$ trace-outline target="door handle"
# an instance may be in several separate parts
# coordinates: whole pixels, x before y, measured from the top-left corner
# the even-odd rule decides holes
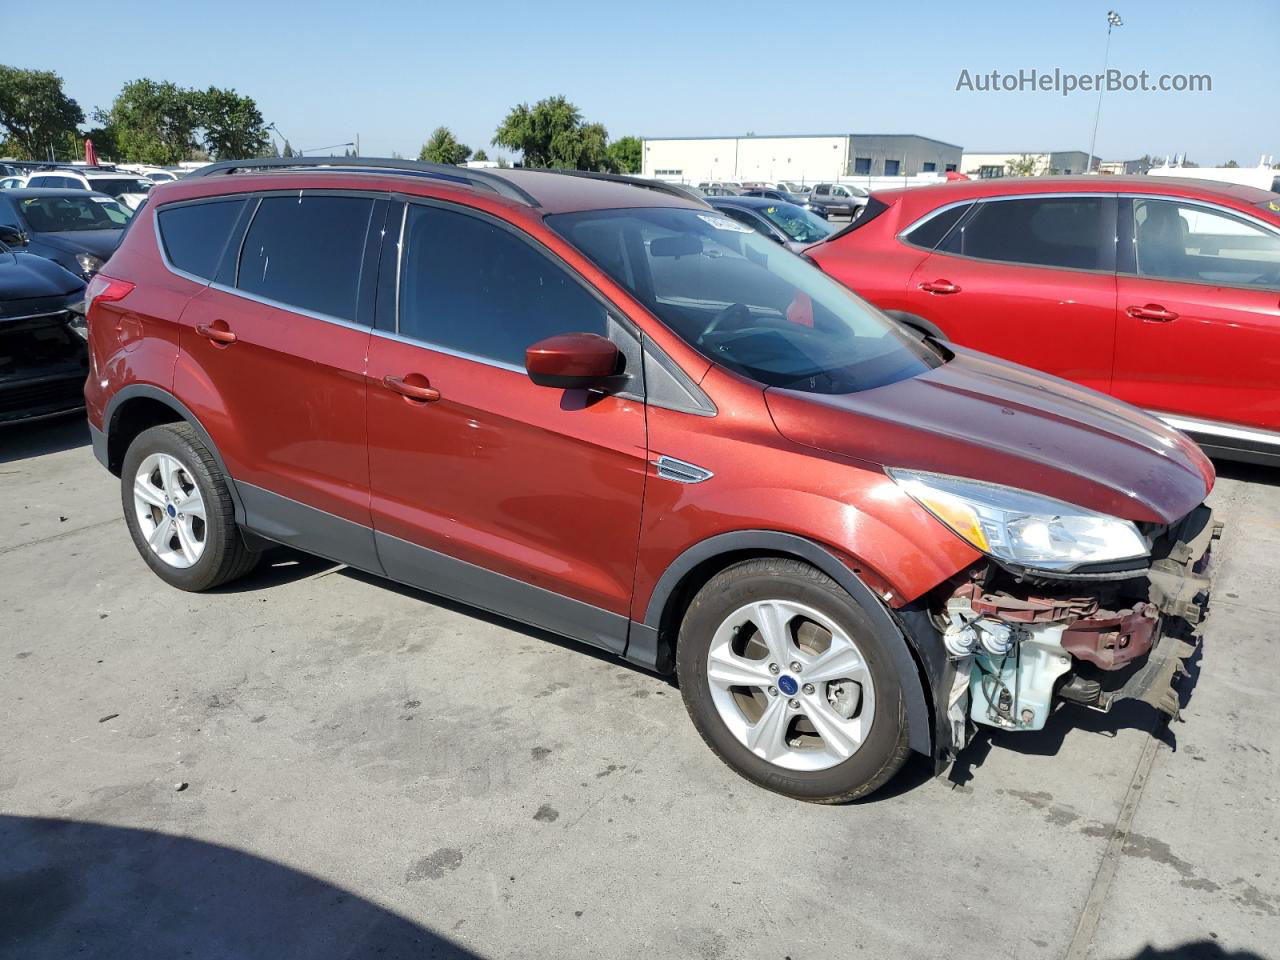
[[[438,401],[442,398],[438,390],[427,385],[420,385],[409,383],[404,379],[388,375],[383,378],[382,383],[388,388],[412,400],[425,403]],[[425,381],[426,377],[421,377]]]
[[[1168,310],[1158,304],[1147,304],[1143,306],[1131,306],[1126,309],[1126,314],[1131,317],[1154,322],[1168,322],[1178,319],[1178,314]]]
[[[942,295],[953,294],[961,292],[961,288],[957,285],[945,279],[940,279],[933,281],[920,283],[919,288],[926,292]]]
[[[228,345],[236,342],[237,338],[236,334],[224,326],[220,328],[206,324],[199,324],[195,328],[197,334],[219,344]]]

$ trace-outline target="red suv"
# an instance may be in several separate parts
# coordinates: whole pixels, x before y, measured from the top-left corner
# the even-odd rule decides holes
[[[1152,411],[1172,425],[1193,434],[1215,456],[1280,464],[1280,195],[1245,186],[1146,176],[1017,178],[966,182],[876,193],[861,218],[843,232],[806,252],[820,267],[893,316],[921,330],[1072,380]]]
[[[986,356],[916,339],[799,257],[676,188],[624,178],[533,170],[477,171],[400,161],[344,161],[337,167],[290,159],[217,164],[174,184],[158,186],[87,295],[92,364],[86,392],[96,455],[120,479],[127,526],[144,561],[169,585],[201,591],[248,572],[265,545],[283,543],[592,644],[655,672],[676,672],[693,722],[714,751],[746,778],[795,798],[829,802],[861,796],[888,781],[912,750],[945,764],[978,725],[1034,731],[1063,699],[1105,708],[1117,697],[1141,697],[1172,711],[1170,677],[1187,648],[1171,626],[1199,618],[1208,582],[1203,568],[1214,527],[1202,502],[1214,479],[1210,463],[1186,437],[1122,403]]]

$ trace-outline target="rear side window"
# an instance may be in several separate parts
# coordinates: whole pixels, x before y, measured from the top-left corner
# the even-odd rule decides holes
[[[355,322],[365,240],[374,202],[367,198],[306,194],[263,198],[246,236],[239,264],[237,288],[285,305]]]
[[[1101,197],[1063,197],[983,201],[969,220],[958,229],[951,232],[939,249],[945,252],[983,259],[1075,269],[1110,269],[1114,266],[1115,246],[1114,201]]]
[[[52,175],[32,176],[27,183],[31,187],[50,188],[85,189],[80,180],[70,177]]]
[[[401,266],[398,333],[425,343],[477,358],[524,368],[526,348],[548,336],[573,332],[608,334],[605,308],[560,266],[511,232],[473,216],[422,205],[410,205],[405,231],[405,250]]]
[[[939,244],[972,206],[972,204],[959,204],[937,213],[904,235],[905,240],[913,245],[932,250]]]
[[[246,203],[244,198],[226,201],[207,202],[161,208],[157,214],[160,233],[166,255],[173,266],[187,273],[206,279],[213,279],[234,226]]]

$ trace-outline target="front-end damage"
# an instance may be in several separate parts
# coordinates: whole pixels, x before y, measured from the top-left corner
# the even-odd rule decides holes
[[[1176,524],[1143,530],[1150,544],[1149,564],[1141,569],[1076,571],[1068,574],[1013,567],[996,561],[982,562],[932,594],[927,611],[947,653],[942,688],[935,690],[939,762],[949,762],[981,726],[1010,731],[1038,731],[1064,702],[1106,711],[1123,699],[1141,700],[1173,718],[1178,714],[1179,698],[1173,682],[1194,650],[1194,626],[1204,618],[1210,587],[1209,567],[1213,544],[1221,533],[1207,506],[1199,506]]]

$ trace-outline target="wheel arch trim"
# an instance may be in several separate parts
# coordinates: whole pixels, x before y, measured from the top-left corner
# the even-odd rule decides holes
[[[748,552],[777,554],[803,560],[832,578],[864,609],[891,654],[902,685],[907,714],[910,747],[932,757],[934,744],[934,725],[930,712],[924,665],[930,659],[915,647],[915,641],[881,599],[856,573],[823,545],[799,535],[767,530],[744,530],[716,535],[687,548],[668,566],[655,585],[647,606],[643,623],[636,624],[654,647],[653,654],[658,654],[659,633],[669,606],[685,579],[694,569],[710,560],[730,554]]]
[[[106,407],[103,418],[103,433],[106,443],[110,442],[112,432],[116,428],[118,415],[128,400],[147,399],[157,401],[172,409],[177,416],[195,430],[199,438],[209,451],[224,477],[233,502],[236,522],[243,525],[245,518],[244,508],[234,482],[218,449],[211,436],[195,414],[181,401],[167,390],[151,384],[135,383],[123,387],[112,396]],[[105,448],[99,458],[104,459],[107,455]],[[111,469],[108,461],[103,465]]]

